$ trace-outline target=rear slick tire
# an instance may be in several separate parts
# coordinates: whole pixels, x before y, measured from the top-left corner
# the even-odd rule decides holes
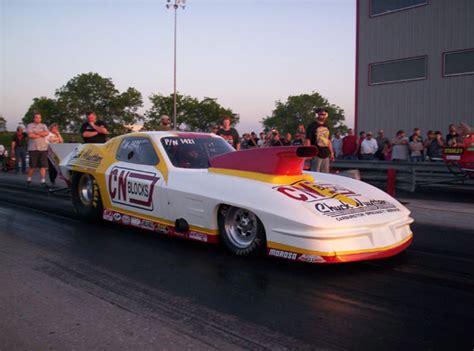
[[[82,218],[88,221],[94,222],[102,219],[103,207],[101,199],[99,187],[94,177],[89,174],[74,172],[71,178],[71,192],[72,202],[76,213]]]
[[[230,206],[226,206],[220,208],[219,215],[219,230],[222,241],[228,250],[239,256],[254,256],[263,254],[266,248],[266,237],[264,228],[262,223],[254,213],[246,209]]]

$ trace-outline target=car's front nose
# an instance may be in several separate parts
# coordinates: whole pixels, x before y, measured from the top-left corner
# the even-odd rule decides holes
[[[373,259],[392,256],[407,248],[410,244],[413,236],[410,227],[413,220],[410,216],[382,224],[337,228],[322,228],[303,226],[276,226],[271,229],[271,239],[267,244],[269,254],[274,256],[281,255],[278,251],[293,253],[289,258],[305,261],[321,263],[331,263],[355,261]]]

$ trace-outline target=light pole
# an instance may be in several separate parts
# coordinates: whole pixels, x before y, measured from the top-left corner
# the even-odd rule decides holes
[[[177,130],[177,110],[176,106],[177,92],[176,76],[177,48],[177,10],[180,8],[184,9],[185,7],[186,0],[167,0],[166,9],[174,9],[174,83],[173,106],[173,117],[174,129]]]

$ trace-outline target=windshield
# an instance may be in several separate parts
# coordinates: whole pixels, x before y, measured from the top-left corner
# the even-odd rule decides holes
[[[221,138],[211,137],[163,137],[161,142],[173,166],[181,168],[198,169],[209,168],[209,159],[215,156],[235,151],[230,145]]]

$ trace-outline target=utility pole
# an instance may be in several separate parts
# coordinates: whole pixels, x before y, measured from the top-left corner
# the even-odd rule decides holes
[[[177,66],[177,10],[180,8],[185,9],[186,0],[167,0],[166,9],[174,9],[174,82],[173,105],[173,124],[174,130],[177,130],[177,110],[176,105],[177,101],[177,78],[176,80]]]

